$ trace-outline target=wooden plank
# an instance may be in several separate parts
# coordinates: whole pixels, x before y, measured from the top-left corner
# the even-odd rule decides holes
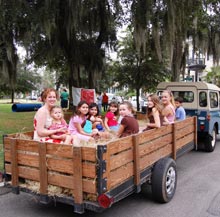
[[[59,172],[68,174],[72,175],[73,173],[73,161],[71,160],[53,159],[48,159],[47,162],[48,169],[53,172]],[[96,166],[94,163],[88,162],[82,162],[82,175],[83,177],[92,178],[96,178]],[[75,165],[75,167],[78,167],[80,165]]]
[[[177,150],[181,148],[187,144],[193,141],[194,141],[194,133],[192,133],[180,139],[176,142],[177,148]]]
[[[171,154],[172,150],[172,144],[168,144],[170,145],[167,145],[159,149],[155,152],[152,152],[148,155],[143,156],[145,157],[140,158],[140,170],[142,170],[152,165],[160,159]]]
[[[147,144],[142,144],[139,146],[140,156],[141,157],[143,157],[145,155],[149,154],[149,153],[157,151],[157,149],[163,148],[162,147],[172,143],[172,134],[170,134],[172,133],[168,134],[162,137],[160,137],[152,141],[145,143]]]
[[[18,150],[23,150],[21,151],[29,152],[38,153],[38,142],[33,140],[27,140],[19,139],[18,142]]]
[[[112,142],[108,143],[108,148],[110,152],[110,155],[112,155],[123,151],[128,149],[132,147],[132,136],[127,136],[129,137],[123,137],[125,138],[118,139]]]
[[[176,159],[176,147],[177,149],[176,144],[176,127],[175,123],[171,125],[173,126],[173,131],[172,135],[173,139],[172,148],[172,157],[175,161]]]
[[[81,147],[73,147],[73,165],[74,177],[73,182],[74,196],[74,200],[76,204],[82,204],[83,200],[83,191],[82,174],[82,156]]]
[[[5,150],[4,148],[4,158],[5,162],[11,162],[11,151],[9,149]]]
[[[83,192],[95,194],[99,194],[97,192],[97,183],[95,179],[94,180],[92,179],[83,179]]]
[[[32,167],[39,167],[39,155],[29,155],[32,153],[18,153],[18,164],[20,165],[24,165]]]
[[[48,182],[47,170],[46,159],[46,144],[44,143],[39,142],[38,144],[39,160],[39,170],[40,186],[40,193],[43,194],[47,194]]]
[[[134,166],[133,162],[131,162],[113,171],[111,171],[110,180],[110,185],[112,189],[114,187],[117,186],[122,183],[130,177],[134,175]]]
[[[11,146],[10,150],[11,158],[12,176],[12,185],[13,187],[17,187],[18,185],[18,163],[17,148],[17,139],[11,139]]]
[[[35,168],[28,167],[22,166],[18,166],[18,169],[19,177],[35,181],[38,181],[39,183],[39,170]],[[13,173],[12,172],[12,168],[11,164],[5,164],[6,173],[9,174]]]
[[[4,150],[10,150],[11,148],[11,139],[13,138],[6,137],[2,138],[4,139],[3,144],[4,142]]]
[[[96,147],[82,147],[82,160],[91,161],[91,162],[95,162],[97,161],[96,152]]]
[[[194,119],[193,121],[194,117],[187,117],[189,118],[184,119],[186,120],[180,121],[175,122],[176,126],[176,130],[178,130],[185,127],[185,126],[189,125],[193,125],[194,123]]]
[[[134,160],[133,157],[133,149],[130,149],[125,151],[118,153],[120,154],[114,155],[113,154],[110,158],[111,164],[110,170],[113,170],[126,164],[129,162],[133,161]]]
[[[50,171],[59,172],[70,174],[73,174],[73,164],[72,166],[73,162],[72,159],[63,159],[55,158],[49,157],[51,158],[47,158],[47,166]],[[75,165],[76,167],[79,165]]]
[[[48,184],[49,184],[70,189],[73,189],[73,181],[74,177],[58,173],[52,172],[48,172]],[[39,182],[39,170],[35,168],[27,167],[23,166],[19,166],[18,169],[19,173],[19,177]],[[83,179],[83,192],[94,194],[97,193],[96,186],[97,184],[95,179]],[[5,166],[6,172],[7,174],[11,174],[11,164],[6,164]]]
[[[47,146],[47,154],[50,155],[66,158],[68,158],[72,159],[72,157],[73,147],[71,145],[59,144],[51,143],[47,143],[46,148]]]
[[[134,183],[136,186],[140,185],[140,159],[139,144],[138,137],[134,135],[133,138],[133,147],[134,145],[133,151],[134,167]]]
[[[164,136],[168,134],[172,133],[172,126],[170,125],[166,125],[168,126],[163,126],[157,129],[155,129],[149,130],[139,134],[137,134],[139,140],[139,144],[145,143],[152,140],[156,139],[162,136]]]
[[[48,155],[52,155],[65,158],[69,158],[72,159],[73,151],[73,146],[69,145],[63,144],[47,143],[47,153]],[[97,161],[96,156],[96,147],[81,147],[82,149],[82,160],[91,161],[91,162],[95,162]]]
[[[174,138],[178,139],[187,135],[193,132],[194,132],[194,126],[192,125],[187,125],[187,126],[178,130],[176,130],[176,137]]]

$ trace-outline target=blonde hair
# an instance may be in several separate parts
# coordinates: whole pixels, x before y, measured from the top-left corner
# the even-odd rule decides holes
[[[134,114],[135,112],[135,111],[131,102],[127,101],[123,101],[125,102],[120,103],[120,105],[124,105],[127,106],[128,110],[131,110],[131,113]]]
[[[50,109],[50,115],[53,113],[54,109],[60,109],[62,114],[62,119],[64,116],[63,110],[61,106],[56,105],[54,106]]]
[[[170,100],[171,104],[175,107],[174,108],[176,107],[174,97],[172,91],[168,89],[167,89],[162,92],[164,93],[168,93],[171,99]]]

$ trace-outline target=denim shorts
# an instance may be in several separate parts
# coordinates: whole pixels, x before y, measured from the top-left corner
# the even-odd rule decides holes
[[[117,126],[109,126],[110,130],[114,131],[118,131],[119,129],[119,125],[115,125]]]

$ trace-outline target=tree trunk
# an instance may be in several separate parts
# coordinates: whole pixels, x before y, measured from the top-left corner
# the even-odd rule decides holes
[[[136,88],[136,92],[137,106],[137,111],[140,111],[140,105],[139,100],[140,92],[140,88]]]
[[[13,105],[14,101],[14,89],[12,89],[11,94],[11,102]]]
[[[181,38],[177,38],[174,45],[173,51],[172,66],[172,70],[171,68],[172,74],[171,81],[179,81],[180,76],[181,72],[181,64],[183,52],[182,53],[183,45],[182,47],[182,42]]]

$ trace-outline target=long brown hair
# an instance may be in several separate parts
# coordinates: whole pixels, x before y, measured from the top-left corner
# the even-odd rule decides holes
[[[150,97],[152,102],[154,103],[154,107],[151,108],[148,108],[147,111],[147,117],[150,118],[148,117],[152,116],[152,109],[155,107],[159,112],[161,115],[162,110],[162,107],[160,102],[160,98],[155,94],[152,94],[148,96],[148,98]]]
[[[81,108],[83,104],[84,104],[88,105],[89,108],[89,106],[87,102],[85,101],[80,101],[77,106],[75,113],[74,111],[74,116],[78,115],[79,117],[81,114],[80,110],[79,112],[80,106]]]
[[[107,112],[111,111],[110,110],[110,107],[116,107],[117,109],[114,113],[115,116],[118,116],[119,112],[119,107],[117,102],[113,101],[109,103],[109,106]]]

